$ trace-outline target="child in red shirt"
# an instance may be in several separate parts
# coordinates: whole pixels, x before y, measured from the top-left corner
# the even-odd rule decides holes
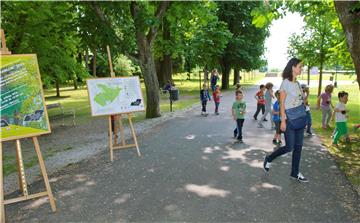
[[[265,111],[265,99],[264,97],[265,85],[261,84],[263,85],[260,85],[260,90],[256,93],[255,98],[257,101],[257,109],[253,117],[254,117],[255,120],[257,120],[257,117],[261,109],[263,115]]]
[[[216,85],[215,90],[213,93],[213,99],[215,103],[215,114],[218,115],[219,115],[218,108],[219,108],[221,93],[219,86],[220,85]]]

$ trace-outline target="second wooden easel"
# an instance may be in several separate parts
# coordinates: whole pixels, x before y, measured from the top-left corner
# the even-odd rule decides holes
[[[132,121],[132,114],[130,113],[122,113],[124,114],[120,114],[114,115],[114,123],[112,123],[112,119],[110,115],[108,118],[109,122],[109,143],[110,155],[110,159],[112,162],[114,158],[113,155],[113,151],[119,149],[126,149],[135,147],[137,151],[138,156],[141,156],[141,153],[140,153],[138,144],[134,127]],[[126,144],[125,139],[124,129],[122,121],[123,115],[127,115],[132,136],[134,143],[132,144]],[[111,76],[113,78],[115,78],[115,73],[113,70],[112,62],[111,58],[110,49],[108,45],[107,48],[108,58]],[[120,130],[120,135],[121,143],[122,144],[118,143],[117,136],[118,129],[117,127],[116,122],[118,122]],[[113,129],[112,128],[112,124],[114,124]],[[114,134],[114,140],[113,137],[113,132]]]

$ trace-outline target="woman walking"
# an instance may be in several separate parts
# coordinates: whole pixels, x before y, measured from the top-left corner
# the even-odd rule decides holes
[[[263,165],[265,172],[269,172],[271,162],[281,155],[292,151],[292,165],[290,177],[301,182],[309,182],[299,171],[300,162],[304,136],[304,129],[306,125],[306,115],[302,91],[299,82],[296,81],[296,77],[301,74],[301,69],[302,65],[300,60],[296,58],[292,58],[287,64],[283,72],[283,81],[280,87],[280,99],[281,129],[284,133],[285,139],[285,145],[265,157]]]

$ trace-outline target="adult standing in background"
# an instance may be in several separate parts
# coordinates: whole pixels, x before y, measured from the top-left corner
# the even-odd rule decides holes
[[[296,79],[297,76],[301,74],[302,65],[300,60],[296,58],[292,58],[287,64],[282,75],[283,81],[280,87],[280,99],[281,129],[284,133],[285,139],[285,145],[281,147],[267,156],[265,156],[263,167],[265,172],[269,172],[271,162],[281,155],[292,151],[292,165],[290,177],[301,182],[309,182],[299,171],[300,162],[304,136],[304,130],[306,123],[306,115],[303,97],[303,93],[299,83]]]
[[[214,92],[216,88],[217,82],[220,79],[218,73],[217,69],[213,69],[211,73],[210,82],[212,91]]]

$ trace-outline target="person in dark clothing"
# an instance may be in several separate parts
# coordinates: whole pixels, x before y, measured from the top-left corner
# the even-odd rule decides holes
[[[206,116],[208,115],[206,111],[207,101],[211,101],[211,99],[208,89],[206,82],[205,84],[204,82],[203,87],[200,91],[200,98],[202,106],[202,110],[201,115]]]

